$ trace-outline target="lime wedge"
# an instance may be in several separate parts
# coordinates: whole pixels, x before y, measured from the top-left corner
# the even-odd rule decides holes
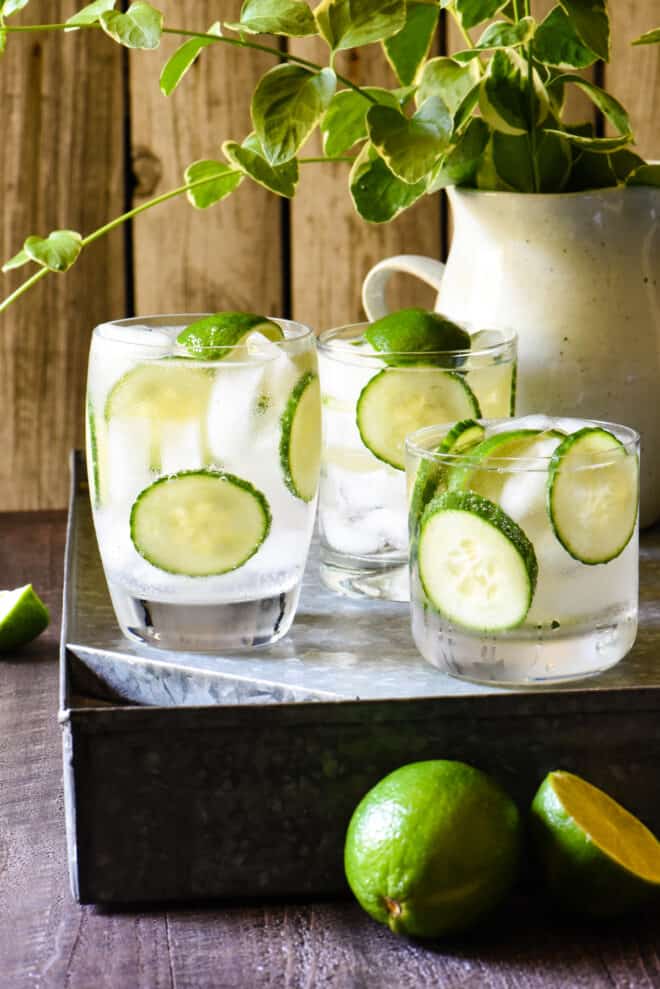
[[[410,308],[389,314],[371,324],[365,332],[365,337],[372,347],[382,355],[385,362],[395,366],[408,364],[431,363],[440,363],[439,354],[460,350],[470,350],[471,339],[466,330],[437,313],[415,308]]]
[[[49,625],[49,611],[29,584],[12,590],[0,591],[0,653],[22,646],[35,638]]]
[[[654,898],[660,898],[660,842],[639,820],[601,790],[569,772],[555,771],[547,775],[534,798],[531,809],[533,831],[547,882],[555,898],[569,910],[590,915],[614,916],[643,905]]]
[[[185,348],[192,357],[203,360],[219,360],[228,357],[236,347],[243,345],[250,334],[256,332],[273,341],[282,340],[284,335],[279,325],[263,316],[252,313],[240,312],[220,312],[201,319],[189,325],[177,336],[177,343]]]

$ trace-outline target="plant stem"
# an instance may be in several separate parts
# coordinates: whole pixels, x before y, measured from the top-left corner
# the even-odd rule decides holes
[[[247,41],[243,38],[235,38],[178,28],[170,28],[164,27],[161,33],[166,34],[209,40],[215,43],[222,43],[237,47],[248,48],[276,56],[276,57],[320,72],[324,66],[273,46],[264,45],[257,42]],[[11,33],[74,30],[89,28],[100,29],[100,25],[96,23],[87,25],[73,25],[65,23],[54,23],[22,26],[4,26],[3,30]],[[352,89],[375,105],[378,101],[363,89],[341,74],[336,73],[337,80],[347,87]],[[468,39],[471,48],[473,45]]]
[[[0,303],[0,313],[7,308],[17,299],[27,291],[37,282],[48,274],[50,269],[43,267],[38,270],[29,278],[24,282],[12,293]]]
[[[241,39],[176,28],[163,28],[163,34],[170,34],[209,40],[215,43],[223,43],[238,47],[248,48],[274,55],[285,60],[320,72],[325,67],[317,63],[272,46],[262,44]],[[335,72],[338,81],[347,87],[352,89],[364,97],[372,103],[377,104],[377,100],[345,76]]]
[[[464,28],[459,16],[456,16],[455,19],[457,26],[467,45],[468,49],[474,49],[474,44],[466,28]]]
[[[217,180],[217,176],[209,178],[200,179],[195,182],[183,185],[160,195],[122,214],[85,237],[81,242],[81,247],[87,246],[128,220],[153,207],[195,188]],[[0,312],[4,311],[17,299],[27,291],[37,282],[52,270],[46,267],[42,267],[35,272],[12,293],[0,303]]]
[[[531,40],[527,48],[528,75],[529,109],[530,129],[528,133],[529,146],[532,168],[534,192],[540,192],[540,180],[537,156],[536,104],[534,86],[534,77],[533,48]]]
[[[298,160],[299,165],[319,163],[324,163],[347,162],[353,163],[356,159],[351,156],[338,156],[336,157],[321,156],[317,157],[299,158]]]

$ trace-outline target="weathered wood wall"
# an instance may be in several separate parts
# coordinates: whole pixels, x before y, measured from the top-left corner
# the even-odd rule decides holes
[[[82,443],[84,378],[90,331],[97,322],[133,311],[140,313],[245,308],[276,314],[289,312],[319,329],[361,318],[360,285],[366,271],[378,258],[395,253],[443,254],[449,233],[442,199],[427,200],[388,226],[370,227],[354,215],[346,190],[347,166],[306,165],[297,198],[289,205],[247,182],[226,202],[202,214],[180,200],[162,206],[94,244],[66,277],[50,276],[0,317],[0,510],[59,507],[67,503],[68,449]],[[196,158],[217,156],[222,139],[243,137],[249,128],[248,94],[273,58],[259,53],[218,48],[206,53],[169,100],[158,91],[158,75],[165,56],[179,42],[168,37],[159,53],[127,53],[96,32],[81,34],[43,34],[12,38],[0,67],[0,104],[3,108],[3,140],[0,146],[0,194],[2,198],[2,259],[12,256],[27,234],[65,226],[87,233],[111,217],[181,182],[183,167]],[[629,40],[660,22],[660,0],[618,0],[611,4],[616,45],[604,82],[630,109],[641,153],[660,158],[660,48],[631,49]],[[196,0],[195,4],[160,0],[168,22],[181,27],[206,27],[219,17],[227,21],[237,15],[241,0]],[[389,71],[375,46],[367,52],[343,57],[342,70],[360,82],[387,81]],[[33,0],[20,20],[28,23],[61,21],[82,5],[74,0]],[[428,289],[404,279],[394,284],[393,302],[431,304]],[[3,298],[25,277],[20,271],[3,276]],[[299,51],[310,48],[306,41],[294,43]],[[582,117],[587,108],[577,105],[574,114]]]

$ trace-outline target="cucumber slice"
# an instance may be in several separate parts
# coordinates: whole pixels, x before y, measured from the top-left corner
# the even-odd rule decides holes
[[[356,407],[356,422],[363,443],[379,459],[398,470],[404,470],[404,442],[407,435],[424,426],[481,416],[478,401],[463,377],[459,374],[434,368],[410,368],[403,370],[387,368],[374,376],[361,391]]]
[[[269,340],[276,341],[284,339],[283,331],[277,323],[257,314],[244,312],[220,312],[200,319],[191,324],[178,335],[177,344],[184,347],[193,358],[212,361],[225,359],[233,354],[236,348],[243,345],[250,334],[257,332]]]
[[[493,434],[472,450],[468,462],[449,468],[448,489],[454,491],[471,490],[495,502],[499,502],[501,490],[507,478],[507,468],[513,458],[523,457],[527,459],[542,458],[550,458],[565,435],[557,430],[519,429],[505,431]]]
[[[177,360],[164,360],[137,365],[118,380],[108,395],[105,407],[106,422],[115,417],[151,419],[157,421],[180,421],[205,416],[213,380],[213,372],[207,368],[195,367],[190,361],[190,366]]]
[[[294,496],[309,503],[315,496],[317,490],[320,466],[321,446],[320,438],[321,422],[321,401],[318,375],[312,372],[307,372],[297,382],[291,393],[281,419],[280,461],[286,486]]]
[[[101,505],[101,495],[100,472],[97,427],[93,403],[90,394],[87,398],[87,414],[86,418],[87,434],[88,477],[90,484],[90,498],[93,506],[97,508]]]
[[[271,513],[266,497],[249,482],[232,474],[202,470],[187,471],[161,478],[143,490],[133,504],[130,516],[131,539],[138,553],[152,565],[166,572],[196,577],[219,575],[239,568],[255,554],[268,535],[271,524]]]
[[[514,628],[524,622],[535,592],[538,573],[538,566],[533,546],[521,528],[493,502],[471,492],[447,492],[430,502],[422,517],[417,554],[420,579],[429,603],[451,623],[479,632],[495,632]]]
[[[635,530],[639,496],[639,466],[636,454],[629,454],[615,435],[599,427],[586,427],[566,437],[555,451],[549,467],[547,507],[551,525],[560,543],[573,558],[587,565],[605,564],[620,555],[628,544]]]
[[[447,465],[432,459],[421,458],[417,471],[410,501],[410,525],[412,538],[425,507],[434,496],[441,493],[441,489],[446,490]],[[456,423],[433,452],[457,454],[462,453],[479,444],[484,438],[485,428],[473,418]]]

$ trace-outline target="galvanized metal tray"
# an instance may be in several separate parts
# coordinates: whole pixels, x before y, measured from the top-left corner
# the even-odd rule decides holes
[[[494,773],[524,803],[547,770],[561,766],[574,769],[620,796],[652,824],[660,824],[660,796],[657,779],[660,754],[660,528],[645,534],[642,541],[640,633],[634,650],[621,664],[599,677],[558,688],[508,690],[468,684],[445,676],[421,660],[410,637],[407,606],[376,601],[356,602],[335,596],[318,583],[316,552],[312,552],[296,621],[290,635],[269,650],[210,657],[197,654],[171,654],[127,641],[117,629],[95,543],[82,454],[74,454],[62,624],[60,719],[63,730],[67,831],[73,892],[83,902],[186,900],[232,895],[326,893],[342,888],[341,849],[346,822],[359,797],[388,770],[416,758],[462,758]]]

